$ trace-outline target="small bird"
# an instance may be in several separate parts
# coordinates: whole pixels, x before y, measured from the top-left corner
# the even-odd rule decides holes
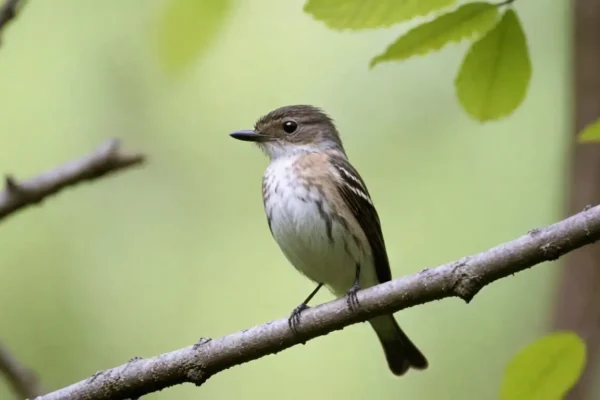
[[[391,273],[379,218],[364,181],[349,162],[337,129],[332,119],[318,108],[308,105],[292,105],[279,108],[260,118],[252,130],[241,130],[229,134],[235,139],[253,142],[270,157],[270,164],[264,174],[262,182],[263,201],[270,231],[286,257],[294,267],[317,285],[313,292],[292,312],[289,321],[293,331],[300,320],[300,315],[320,288],[325,285],[337,297],[346,297],[351,310],[359,306],[356,294],[358,290],[391,280]],[[401,376],[410,368],[427,369],[428,361],[402,330],[392,315],[384,315],[369,320],[382,345],[389,368],[394,375]]]

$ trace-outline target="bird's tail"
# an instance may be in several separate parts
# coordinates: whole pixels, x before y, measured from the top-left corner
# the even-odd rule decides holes
[[[401,376],[411,368],[422,370],[428,368],[428,361],[418,348],[412,342],[402,330],[392,315],[384,315],[369,320],[377,335],[383,348],[388,365],[392,373],[397,376]]]

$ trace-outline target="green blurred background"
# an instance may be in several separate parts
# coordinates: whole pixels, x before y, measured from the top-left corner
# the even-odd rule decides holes
[[[59,0],[28,2],[16,21],[5,31],[0,52],[0,116],[2,131],[0,170],[24,178],[84,154],[110,137],[121,137],[127,147],[147,152],[151,162],[144,167],[73,189],[2,222],[0,233],[0,339],[25,363],[39,371],[45,389],[56,389],[137,356],[148,357],[189,345],[201,337],[216,337],[287,315],[314,287],[288,264],[270,235],[262,209],[260,182],[267,160],[257,149],[228,138],[229,131],[251,127],[257,117],[281,105],[305,103],[323,106],[337,121],[350,157],[367,182],[381,216],[394,276],[401,276],[479,251],[561,218],[565,193],[565,165],[570,135],[568,65],[569,2],[516,2],[527,36],[535,73],[525,103],[508,119],[484,125],[471,121],[458,106],[452,83],[468,44],[453,45],[436,54],[368,69],[368,61],[410,25],[356,33],[332,31],[302,12],[303,1],[262,0],[198,2],[198,13],[179,16],[193,21],[197,58],[177,68],[178,47],[187,45],[169,31],[178,26],[176,7],[159,0],[102,1]],[[143,397],[150,399],[262,399],[267,398],[496,399],[504,366],[517,351],[546,331],[558,265],[545,265],[497,282],[484,290],[468,305],[454,298],[396,313],[402,325],[430,359],[430,370],[396,379],[388,371],[376,337],[367,324],[357,325],[219,374],[200,388],[184,385]],[[0,379],[0,399],[9,398],[8,386]],[[323,291],[315,302],[329,301],[331,296]]]

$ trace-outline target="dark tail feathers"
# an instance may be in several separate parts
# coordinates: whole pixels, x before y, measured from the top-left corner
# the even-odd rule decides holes
[[[412,342],[399,326],[392,315],[385,315],[373,319],[369,321],[376,332],[383,348],[388,365],[394,375],[399,376],[404,374],[411,368],[422,370],[428,368],[428,361],[418,348]]]

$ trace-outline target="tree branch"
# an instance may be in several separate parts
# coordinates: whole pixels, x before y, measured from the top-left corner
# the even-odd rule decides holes
[[[16,17],[18,11],[23,5],[25,1],[23,0],[5,0],[3,5],[0,8],[0,31],[12,20]]]
[[[32,204],[40,203],[43,199],[56,193],[68,186],[72,186],[83,181],[96,179],[105,175],[142,163],[144,159],[144,155],[133,153],[123,153],[120,149],[118,140],[114,139],[106,142],[94,152],[84,157],[43,173],[36,177],[23,181],[18,181],[8,174],[5,179],[5,190],[0,193],[0,221],[10,215]],[[32,398],[42,393],[35,374],[20,364],[0,342],[0,374],[5,375],[15,392],[23,398]],[[0,9],[0,28],[2,27],[3,15],[4,10],[7,6],[8,2]]]
[[[231,367],[272,354],[355,323],[364,321],[378,315],[394,312],[417,305],[449,297],[459,297],[468,302],[487,284],[546,261],[551,261],[571,251],[600,239],[600,205],[586,209],[574,216],[543,229],[534,229],[524,236],[481,253],[444,265],[385,283],[359,292],[358,297],[361,307],[355,312],[350,312],[345,299],[339,299],[307,310],[302,313],[298,336],[291,333],[286,318],[260,325],[213,340],[203,339],[194,345],[147,359],[134,359],[123,365],[97,373],[88,379],[37,398],[41,400],[78,399],[99,400],[135,398],[173,385],[190,382],[198,386],[217,373]]]
[[[129,154],[120,152],[119,143],[116,139],[107,142],[95,152],[85,157],[44,173],[34,178],[25,181],[19,182],[10,175],[5,176],[5,190],[0,193],[0,220],[21,209],[33,204],[40,203],[43,199],[56,193],[67,186],[71,186],[86,180],[92,180],[128,167],[140,164],[144,161],[144,156],[140,154]],[[42,392],[36,374],[18,362],[16,358],[0,342],[0,374],[4,375],[16,394],[21,398],[27,399],[39,396]],[[8,23],[14,19],[26,0],[5,0],[0,8],[0,32],[4,29]]]
[[[58,192],[66,187],[75,185],[86,180],[93,180],[114,172],[143,163],[144,155],[137,153],[125,153],[121,151],[119,141],[115,139],[105,143],[94,152],[82,158],[70,162],[51,170],[45,172],[33,178],[19,182],[12,175],[7,175],[5,179],[5,189],[0,194],[0,220],[17,211],[31,205],[39,203],[44,199]]]
[[[567,215],[571,214],[586,204],[597,204],[600,200],[600,147],[594,144],[580,143],[575,140],[586,126],[600,116],[600,77],[598,73],[600,66],[600,3],[596,0],[573,0],[571,4],[571,79],[572,129],[564,132],[568,138],[569,164],[566,189]],[[574,331],[586,343],[586,363],[581,377],[564,398],[564,400],[584,400],[597,398],[597,382],[600,371],[600,331],[597,326],[600,318],[600,245],[588,247],[566,258],[561,267],[560,277],[555,290],[554,317],[549,329]]]
[[[40,387],[35,373],[18,362],[16,358],[0,343],[0,373],[6,376],[6,378],[16,394],[23,399],[31,399],[43,393]]]

